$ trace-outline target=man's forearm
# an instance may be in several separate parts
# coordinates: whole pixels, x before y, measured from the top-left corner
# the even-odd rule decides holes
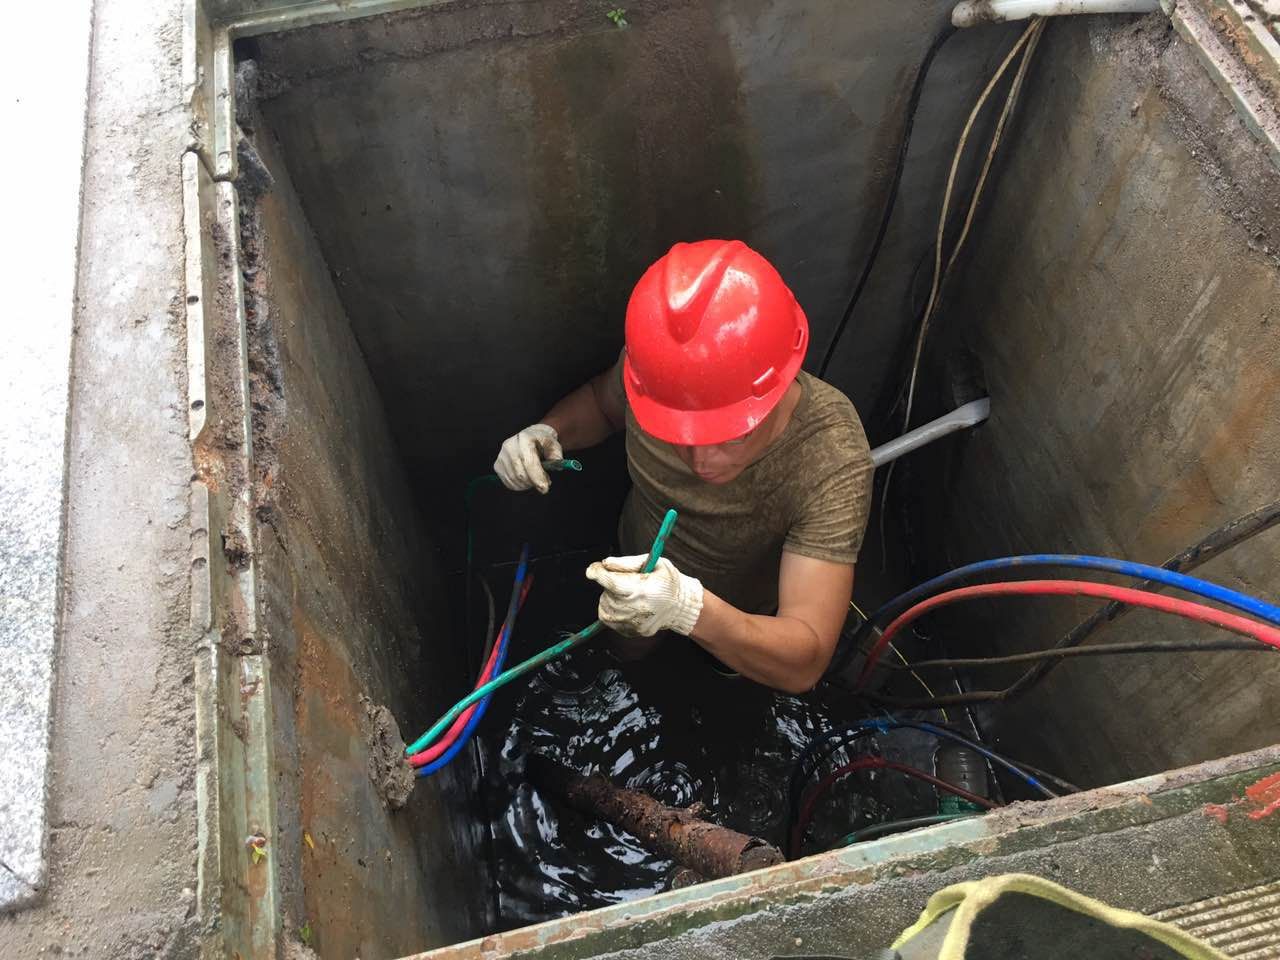
[[[619,429],[622,425],[613,423],[600,401],[598,378],[593,378],[556,403],[540,421],[555,429],[562,447],[567,450],[580,450],[592,447],[604,441]]]
[[[692,639],[727,666],[749,678],[772,688],[792,693],[805,692],[817,684],[830,659],[831,645],[823,642],[815,630],[803,621],[794,617],[753,615],[742,611],[705,589],[702,610],[691,634]]]

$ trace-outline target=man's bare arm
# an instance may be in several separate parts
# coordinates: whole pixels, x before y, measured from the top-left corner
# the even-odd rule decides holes
[[[568,450],[580,450],[595,446],[623,428],[625,424],[625,397],[622,390],[620,373],[617,366],[623,362],[619,359],[618,364],[599,374],[557,402],[540,421],[556,430],[562,447]]]
[[[854,566],[819,560],[783,551],[780,567],[779,610],[776,616],[751,615],[737,609],[708,590],[704,590],[702,611],[690,635],[694,640],[723,663],[747,677],[775,689],[793,693],[808,691],[817,683],[831,660],[848,608],[854,577]]]

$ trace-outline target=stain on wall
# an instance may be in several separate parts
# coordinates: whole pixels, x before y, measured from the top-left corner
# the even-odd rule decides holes
[[[983,557],[1042,551],[1095,553],[1160,563],[1220,525],[1280,496],[1280,176],[1165,19],[1067,18],[1050,26],[1026,96],[1013,150],[974,237],[976,241],[938,329],[927,382],[940,385],[953,355],[968,350],[980,358],[992,394],[991,423],[946,449],[906,462],[900,477],[921,574]],[[1274,743],[1280,734],[1280,662],[1268,654],[1107,658],[1063,665],[1019,705],[991,713],[991,726],[1010,750],[1086,785],[1102,784]],[[1016,651],[1047,646],[1093,609],[1092,602],[1014,600],[936,618],[925,630],[960,646]],[[1271,530],[1200,569],[1207,578],[1272,599],[1280,599],[1280,530]],[[1210,630],[1138,611],[1097,635],[1110,641],[1206,636]],[[988,690],[1011,679],[985,671],[973,685]],[[946,403],[936,388],[924,420]]]
[[[419,783],[404,810],[389,811],[370,778],[361,696],[387,707],[406,731],[424,729],[465,684],[462,652],[453,641],[440,572],[388,429],[387,418],[322,257],[270,136],[246,116],[275,185],[258,198],[241,184],[256,466],[254,505],[261,553],[259,588],[267,648],[281,682],[275,695],[280,836],[273,846],[283,865],[285,925],[295,938],[303,928],[320,957],[392,957],[478,935],[492,925],[490,892],[480,827],[470,811],[476,776],[466,755],[442,775]]]

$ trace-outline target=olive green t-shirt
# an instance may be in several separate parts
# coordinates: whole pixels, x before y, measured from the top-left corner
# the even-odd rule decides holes
[[[772,613],[777,610],[779,569],[782,551],[843,564],[856,562],[869,513],[873,468],[869,446],[860,420],[849,398],[830,385],[801,371],[797,378],[803,393],[785,429],[759,459],[728,484],[714,485],[701,480],[682,462],[671,445],[642,432],[628,404],[626,415],[626,450],[632,485],[619,522],[619,542],[624,554],[646,553],[668,507],[679,510],[679,519],[663,553],[685,574],[696,577],[723,599],[748,613]]]

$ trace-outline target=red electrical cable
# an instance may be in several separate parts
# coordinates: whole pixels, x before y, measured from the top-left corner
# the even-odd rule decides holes
[[[453,723],[439,741],[422,751],[409,757],[410,764],[416,768],[428,764],[444,753],[452,745],[471,718],[480,703],[476,703],[463,712]],[[476,688],[486,683],[491,679],[505,635],[509,627],[508,623],[504,621],[494,642],[487,661],[476,684]],[[517,614],[522,607],[532,583],[532,576],[525,580],[517,604]]]
[[[804,835],[813,816],[818,801],[831,787],[835,782],[852,773],[868,769],[889,769],[931,784],[937,788],[989,810],[997,808],[998,804],[953,784],[946,782],[923,770],[880,757],[861,757],[843,765],[819,781],[806,797],[791,835],[790,847],[793,854],[799,851]]]
[[[1066,580],[1030,580],[981,584],[951,590],[926,599],[911,607],[891,622],[868,654],[866,663],[854,687],[855,691],[862,690],[877,663],[896,635],[912,622],[935,608],[962,600],[1014,595],[1074,595],[1094,597],[1170,613],[1252,638],[1264,644],[1280,649],[1280,629],[1256,621],[1195,602],[1136,589],[1088,581]]]

